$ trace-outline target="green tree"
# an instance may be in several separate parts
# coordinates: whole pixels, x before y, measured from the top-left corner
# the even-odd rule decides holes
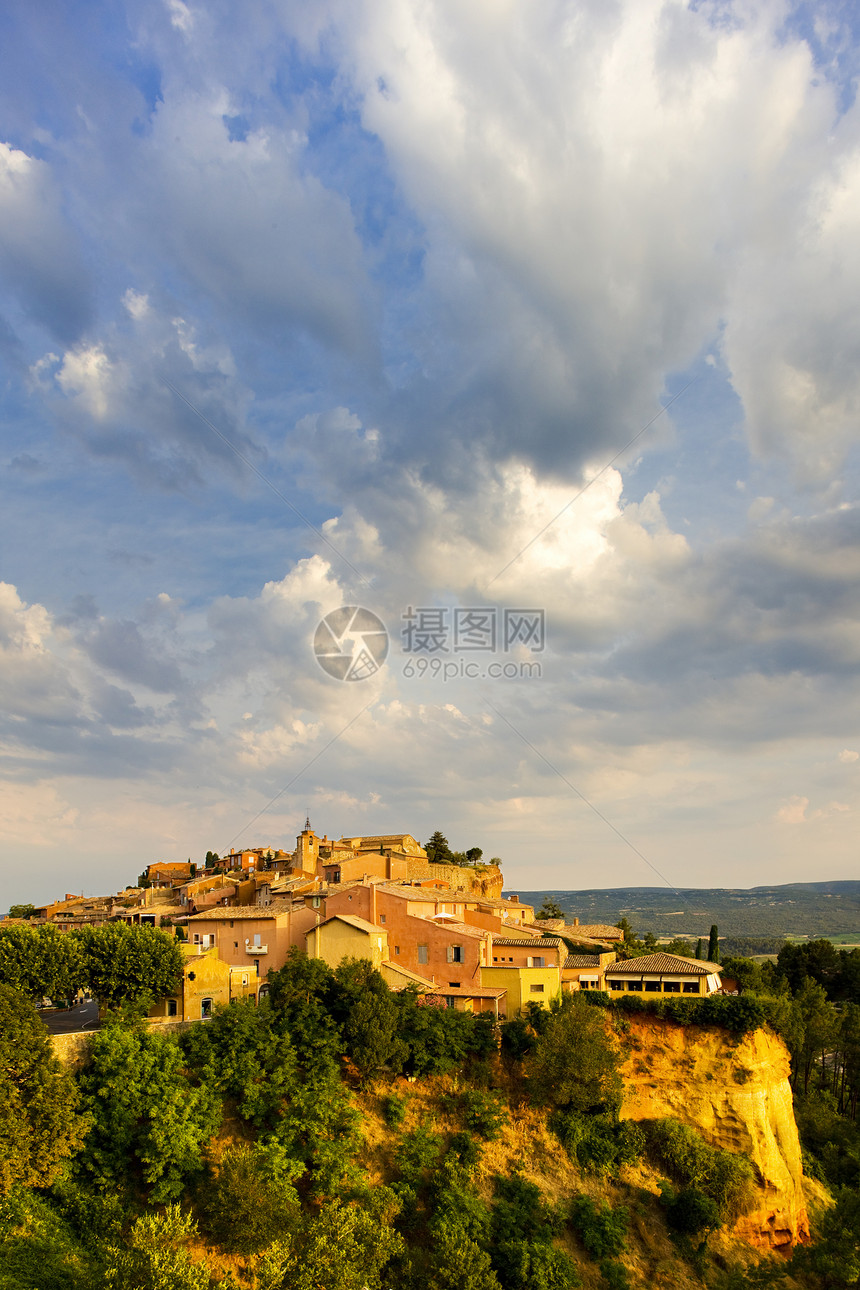
[[[482,848],[476,846],[469,848],[466,852],[466,859],[469,865],[477,866],[481,861],[483,854]]]
[[[274,1026],[272,1011],[263,1003],[258,1009],[251,1001],[237,1001],[217,1009],[207,1026],[193,1026],[180,1035],[180,1043],[189,1066],[199,1081],[235,1103],[240,1115],[260,1129],[272,1128],[299,1080],[297,1059],[289,1034]]]
[[[32,1004],[7,986],[0,986],[0,1195],[7,1195],[13,1185],[48,1187],[65,1162],[79,1150],[88,1129],[88,1120],[80,1114],[79,1097],[74,1082],[53,1054],[48,1035]]]
[[[229,1147],[219,1159],[212,1176],[201,1192],[201,1206],[205,1231],[225,1250],[246,1255],[258,1253],[276,1240],[291,1239],[298,1229],[301,1216],[297,1192],[281,1177],[273,1176],[270,1156],[264,1148],[256,1145]]]
[[[197,1228],[192,1216],[182,1213],[178,1205],[168,1205],[163,1213],[142,1215],[133,1224],[127,1240],[122,1247],[112,1247],[107,1253],[103,1284],[111,1290],[211,1290],[210,1272],[206,1265],[194,1259],[187,1247],[197,1236]]]
[[[94,1035],[89,1062],[79,1080],[86,1110],[92,1115],[93,1127],[76,1162],[76,1168],[100,1190],[146,1187],[152,1200],[160,1203],[180,1198],[188,1179],[201,1172],[201,1151],[220,1123],[221,1107],[214,1093],[204,1086],[194,1086],[185,1074],[183,1055],[175,1039],[159,1033],[112,1023]]]
[[[296,1241],[280,1282],[275,1282],[284,1290],[381,1290],[387,1282],[386,1272],[392,1260],[404,1251],[404,1240],[391,1226],[399,1208],[398,1200],[388,1188],[380,1187],[362,1197],[360,1203],[345,1203],[337,1198],[324,1206],[316,1217],[307,1220]]]
[[[563,910],[554,898],[544,897],[542,904],[540,908],[535,915],[537,919],[564,919],[565,915]]]
[[[697,940],[695,952],[695,957],[698,961],[702,959],[703,943],[702,938],[698,938]]]
[[[438,829],[431,836],[424,848],[427,854],[428,860],[432,863],[451,864],[453,856],[446,837]]]
[[[345,1052],[364,1079],[383,1068],[399,1071],[408,1053],[407,1045],[400,1034],[401,1011],[385,980],[369,960],[345,959],[336,968],[327,996],[329,1012],[342,1031]]]
[[[720,959],[718,927],[715,923],[710,929],[707,961],[719,964]]]
[[[18,904],[10,906],[8,918],[15,919],[21,919],[28,920],[33,918],[36,913],[36,907],[32,903]]]
[[[619,1060],[608,1035],[604,1011],[589,1006],[580,993],[565,995],[551,1011],[530,1055],[524,1062],[531,1096],[537,1103],[586,1114],[617,1110],[621,1100],[622,1084],[619,1069]]]
[[[183,964],[182,953],[175,938],[152,926],[129,926],[123,923],[111,922],[70,933],[80,944],[86,980],[101,1006],[112,1010],[125,1006],[145,1012],[158,1000],[177,991],[181,984]]]
[[[85,982],[83,961],[77,941],[50,924],[0,926],[0,979],[35,1003],[39,1003],[46,997],[59,1006],[68,1006]]]

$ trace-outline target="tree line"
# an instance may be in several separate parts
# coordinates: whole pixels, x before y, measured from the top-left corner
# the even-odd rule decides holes
[[[177,940],[152,926],[131,926],[116,921],[63,932],[49,923],[0,925],[0,980],[37,1005],[46,999],[58,1007],[70,1007],[81,993],[91,993],[104,1008],[113,1009],[124,1006],[146,1011],[155,1001],[176,992],[181,985],[183,960]]]

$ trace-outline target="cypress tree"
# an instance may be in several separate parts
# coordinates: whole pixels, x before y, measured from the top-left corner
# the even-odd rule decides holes
[[[708,961],[716,963],[719,963],[719,943],[718,928],[716,924],[711,927],[710,931],[708,953]]]
[[[702,938],[698,938],[695,953],[695,957],[698,961],[702,959],[702,951],[703,945]]]

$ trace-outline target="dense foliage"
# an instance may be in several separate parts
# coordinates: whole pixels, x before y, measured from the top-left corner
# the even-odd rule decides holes
[[[8,1166],[0,1218],[0,1290],[84,1290],[96,1285],[128,1290],[432,1290],[568,1290],[582,1283],[628,1290],[637,1265],[631,1249],[642,1215],[677,1243],[677,1257],[697,1268],[710,1233],[743,1210],[753,1171],[744,1157],[713,1148],[692,1130],[670,1120],[641,1125],[619,1120],[620,1068],[628,1003],[589,993],[567,996],[545,1011],[535,1005],[498,1027],[489,1019],[423,1003],[411,992],[393,994],[368,962],[344,962],[336,971],[295,952],[271,981],[267,1003],[235,1003],[175,1037],[116,1016],[93,1039],[88,1063],[74,1079],[56,1065],[28,994],[39,987],[0,991],[0,1038],[7,1089],[0,1107],[15,1106],[1,1123]],[[860,1063],[860,1006],[846,998],[831,1002],[843,977],[816,978],[833,960],[820,953],[763,968],[732,962],[747,992],[735,998],[657,1000],[662,1016],[694,1024],[720,1025],[736,1035],[763,1022],[778,1027],[791,1047],[806,1168],[832,1189],[836,1198],[811,1249],[797,1254],[790,1274],[804,1290],[847,1286],[859,1265],[860,1130],[850,1117]],[[560,1203],[532,1165],[524,1136],[521,1159],[511,1154],[512,1118],[538,1123],[543,1116],[570,1158],[571,1177],[590,1191]],[[375,1106],[388,1143],[383,1177],[369,1182],[360,1106]],[[625,1167],[645,1162],[665,1176],[660,1200],[634,1186]],[[725,1287],[765,1285],[764,1271],[726,1273]],[[132,956],[127,1001],[142,1001]],[[622,1186],[610,1205],[593,1193]],[[37,1089],[50,1089],[51,1120]]]
[[[157,1000],[176,991],[181,980],[183,958],[177,940],[152,926],[133,926],[112,922],[63,933],[49,923],[0,925],[0,979],[37,1004],[46,999],[61,1007],[68,1007],[81,992],[90,991],[104,1008],[115,1009],[126,1006],[144,1012]]]

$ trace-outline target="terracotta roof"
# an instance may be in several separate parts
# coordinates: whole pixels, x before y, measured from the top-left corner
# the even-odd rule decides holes
[[[423,918],[423,921],[447,932],[454,932],[459,935],[466,935],[476,939],[487,939],[491,935],[490,931],[457,921],[447,921],[440,922],[432,918]]]
[[[433,989],[433,993],[442,997],[449,996],[476,998],[502,998],[507,992],[506,988],[494,988],[478,986],[454,987],[437,982]]]
[[[271,918],[289,912],[291,906],[285,902],[273,902],[267,906],[222,906],[190,916],[189,921],[236,920],[256,918],[260,919]]]
[[[722,971],[719,964],[659,952],[654,954],[614,963],[607,970],[607,975],[677,974],[675,975],[694,974],[707,975],[714,972],[718,973]]]
[[[564,929],[564,934],[572,939],[581,936],[591,939],[607,938],[613,940],[623,940],[623,932],[620,928],[606,924],[581,924],[567,924]]]
[[[381,970],[383,974],[388,971],[398,977],[403,977],[407,984],[416,984],[429,991],[436,992],[438,988],[434,982],[398,964],[385,960],[381,965]]]
[[[574,969],[589,968],[599,969],[600,965],[599,956],[575,954],[569,954],[563,965],[566,968]]]
[[[455,891],[450,888],[436,888],[430,889],[413,887],[389,882],[377,883],[378,889],[408,900],[426,903],[464,903],[464,893]]]
[[[493,941],[494,945],[504,945],[534,948],[537,943],[544,947],[563,947],[563,943],[559,937],[507,937],[494,934]]]
[[[372,923],[356,915],[340,914],[333,914],[318,925],[325,926],[334,921],[341,921],[369,934],[379,934],[383,935],[387,933],[387,929]],[[306,934],[310,935],[316,929],[312,926]]]

